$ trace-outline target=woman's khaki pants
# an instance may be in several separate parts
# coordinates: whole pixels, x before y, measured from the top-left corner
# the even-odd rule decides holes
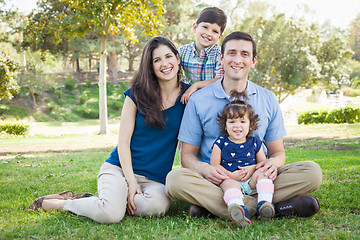
[[[98,192],[98,197],[96,196],[72,200],[67,200],[63,209],[65,211],[69,211],[78,215],[87,217],[97,222],[104,223],[116,223],[122,220],[126,211],[128,188],[123,172],[121,168],[112,164],[105,162],[100,169],[97,180]],[[135,195],[134,201],[137,209],[134,214],[137,216],[162,216],[166,213],[170,206],[170,200],[166,194],[164,185],[160,183],[139,175],[135,175],[136,179],[142,190],[142,194]]]

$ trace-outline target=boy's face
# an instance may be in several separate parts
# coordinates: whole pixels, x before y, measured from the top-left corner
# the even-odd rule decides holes
[[[195,42],[196,50],[199,51],[207,47],[212,46],[220,41],[223,35],[221,33],[221,27],[216,23],[214,23],[202,22],[198,24],[194,23],[193,26],[193,31],[195,34]]]
[[[241,40],[237,40],[233,39],[228,41],[225,46],[224,53],[221,57],[221,60],[224,67],[224,71],[225,77],[235,80],[247,80],[248,75],[251,69],[255,67],[255,65],[257,58],[253,58],[253,53],[252,55],[253,47],[251,41]]]

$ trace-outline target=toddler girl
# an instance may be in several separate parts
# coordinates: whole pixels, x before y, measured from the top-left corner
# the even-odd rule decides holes
[[[236,223],[241,228],[251,224],[249,213],[243,202],[243,194],[251,194],[255,188],[258,195],[257,215],[257,219],[268,220],[274,216],[275,211],[272,201],[274,190],[274,185],[272,180],[268,179],[260,169],[256,170],[256,164],[261,162],[266,159],[262,145],[262,141],[257,137],[251,135],[252,132],[258,128],[257,122],[259,118],[250,105],[240,98],[248,98],[245,91],[240,93],[232,90],[231,95],[233,100],[225,106],[222,115],[218,114],[218,121],[220,128],[221,136],[216,139],[214,143],[210,161],[210,164],[221,170],[227,174],[229,178],[223,181],[220,186],[224,192],[224,200],[228,207],[228,213],[231,220]]]

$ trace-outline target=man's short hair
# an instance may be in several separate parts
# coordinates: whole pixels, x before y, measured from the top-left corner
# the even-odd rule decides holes
[[[208,8],[204,8],[200,13],[197,19],[196,24],[198,25],[202,22],[207,22],[213,24],[215,23],[219,25],[221,29],[221,35],[224,31],[227,23],[227,17],[223,11],[223,10],[220,9],[216,7],[206,7]]]
[[[253,60],[256,56],[256,52],[257,53],[256,49],[256,45],[253,39],[250,34],[243,32],[239,31],[235,31],[230,34],[224,39],[222,43],[221,50],[222,55],[224,55],[225,47],[226,43],[231,40],[242,40],[249,41],[252,43],[253,49]]]

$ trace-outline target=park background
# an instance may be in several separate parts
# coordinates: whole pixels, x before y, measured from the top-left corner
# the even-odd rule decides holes
[[[340,3],[333,1],[292,1],[247,1],[243,0],[221,1],[171,0],[137,1],[96,1],[41,0],[26,10],[26,5],[34,1],[0,0],[0,100],[0,215],[0,239],[27,238],[43,239],[70,238],[148,239],[154,236],[160,239],[216,239],[220,238],[283,239],[360,239],[360,182],[360,109],[360,4],[347,0]],[[104,225],[66,213],[56,212],[27,213],[27,207],[37,197],[70,189],[76,192],[88,191],[96,195],[96,175],[102,163],[116,144],[124,90],[128,89],[130,79],[137,67],[141,51],[148,39],[155,35],[168,36],[178,46],[194,41],[191,27],[201,9],[212,3],[225,11],[229,20],[224,36],[235,30],[242,30],[251,33],[257,43],[259,60],[249,79],[275,92],[281,105],[288,134],[284,141],[288,163],[305,160],[315,161],[322,167],[324,176],[321,188],[312,194],[320,200],[321,211],[312,218],[277,219],[267,223],[255,222],[251,228],[239,230],[228,221],[220,219],[192,219],[186,216],[188,204],[175,201],[164,219],[148,218],[126,218],[120,224]],[[174,167],[181,166],[177,155]],[[283,13],[286,6],[293,10]]]

